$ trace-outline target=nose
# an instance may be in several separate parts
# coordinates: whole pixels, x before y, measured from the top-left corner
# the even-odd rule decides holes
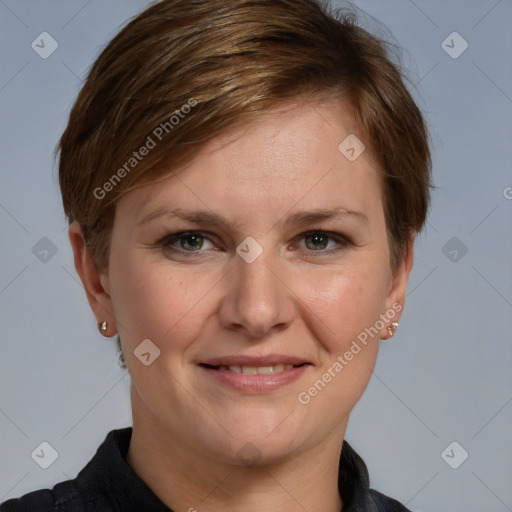
[[[249,263],[236,254],[233,264],[235,268],[226,276],[226,290],[219,309],[219,316],[221,324],[227,329],[238,331],[251,339],[259,339],[287,328],[291,324],[295,311],[293,293],[290,289],[286,275],[285,264],[280,262],[269,251],[265,251],[254,261]]]

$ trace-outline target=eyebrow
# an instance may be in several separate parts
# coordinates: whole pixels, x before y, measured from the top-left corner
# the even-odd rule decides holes
[[[229,222],[223,217],[215,212],[188,210],[181,208],[169,209],[171,208],[161,207],[146,215],[136,224],[139,226],[146,224],[160,217],[176,217],[191,223],[207,225],[214,227],[218,226],[226,228],[230,227]],[[338,207],[325,209],[315,209],[293,213],[276,224],[288,224],[293,225],[310,224],[335,218],[354,218],[368,223],[368,217],[361,212]]]

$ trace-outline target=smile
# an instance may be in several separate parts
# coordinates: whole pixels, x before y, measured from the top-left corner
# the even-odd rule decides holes
[[[199,368],[203,369],[208,376],[223,387],[227,387],[248,394],[259,394],[272,391],[277,390],[299,379],[311,364],[303,361],[297,360],[293,361],[288,358],[286,362],[278,362],[266,360],[264,361],[260,360],[242,361],[237,357],[238,361],[214,360],[199,364]]]
[[[250,366],[230,365],[210,366],[210,368],[215,369],[221,371],[230,371],[236,373],[240,373],[248,375],[254,375],[258,374],[262,375],[279,373],[294,368],[294,365],[290,364],[282,365],[284,364],[275,364],[277,365],[257,366]],[[300,364],[295,366],[301,366]]]

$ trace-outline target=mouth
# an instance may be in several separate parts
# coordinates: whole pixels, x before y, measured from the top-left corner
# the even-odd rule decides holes
[[[213,365],[202,363],[199,365],[212,370],[223,371],[228,371],[241,374],[250,375],[267,375],[274,374],[300,367],[311,364],[310,363],[292,364],[277,364],[260,366],[238,365]]]
[[[265,357],[242,356],[232,356],[206,360],[199,363],[199,367],[216,382],[247,394],[256,394],[273,391],[289,384],[300,378],[312,363],[299,358],[277,355],[270,355]]]

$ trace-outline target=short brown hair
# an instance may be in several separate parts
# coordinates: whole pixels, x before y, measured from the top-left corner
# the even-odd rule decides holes
[[[430,198],[431,168],[427,129],[421,113],[405,86],[399,66],[393,63],[386,43],[359,27],[351,11],[334,11],[314,0],[162,0],[150,6],[123,28],[98,57],[72,109],[67,127],[56,149],[60,152],[59,176],[65,214],[81,225],[86,243],[100,270],[107,269],[111,233],[117,201],[130,190],[155,181],[190,161],[202,146],[225,131],[305,94],[324,96],[344,102],[351,109],[363,137],[382,175],[382,192],[392,268],[399,263],[408,245],[410,232],[419,232],[425,223]],[[121,367],[126,368],[118,336]]]

